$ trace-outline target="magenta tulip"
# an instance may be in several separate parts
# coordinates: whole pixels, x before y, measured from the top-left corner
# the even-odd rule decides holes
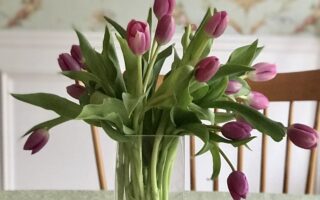
[[[238,93],[241,89],[242,88],[242,84],[239,82],[234,80],[230,80],[228,83],[227,87],[225,91],[225,93],[231,95],[229,94],[234,94]]]
[[[296,146],[306,149],[312,149],[316,147],[318,143],[319,138],[319,134],[317,131],[310,127],[302,124],[292,124],[288,129],[287,133],[289,138]]]
[[[60,67],[62,71],[80,71],[81,69],[80,65],[79,64],[70,54],[66,53],[63,53],[59,55],[58,62]]]
[[[141,55],[148,51],[150,47],[150,35],[149,26],[147,23],[134,20],[131,20],[128,25],[127,28],[127,38],[128,44],[133,53],[137,55]]]
[[[259,82],[263,81],[267,81],[273,79],[277,74],[277,68],[275,64],[273,64],[262,62],[263,63],[258,63],[253,66],[253,67],[255,70],[248,73],[248,77],[250,80]]]
[[[216,12],[208,21],[205,27],[205,32],[209,35],[214,38],[217,38],[222,35],[227,27],[228,23],[228,15],[226,11],[222,11],[220,12]]]
[[[261,93],[253,91],[248,95],[248,100],[247,100],[249,105],[254,108],[258,110],[262,109],[266,109],[269,105],[269,101],[268,98]]]
[[[234,200],[241,200],[241,198],[243,198],[245,199],[249,190],[249,187],[247,179],[244,173],[243,173],[239,171],[235,171],[231,173],[228,178],[227,181],[228,188],[231,195]]]
[[[85,87],[78,84],[73,84],[69,86],[66,89],[68,94],[72,97],[76,99],[80,99],[81,96],[85,94],[86,90]]]
[[[220,63],[218,58],[214,56],[213,56],[202,59],[196,66],[195,73],[195,79],[200,82],[206,82],[212,78],[218,70],[220,66]]]
[[[47,130],[45,129],[37,129],[29,136],[23,148],[25,150],[31,150],[31,154],[34,154],[41,150],[46,144],[48,142],[49,138],[49,134]]]
[[[160,19],[165,15],[172,15],[173,12],[176,4],[176,1],[174,0],[155,0],[153,8],[153,10],[157,18]]]
[[[174,18],[170,15],[164,15],[158,22],[155,34],[155,38],[156,40],[160,45],[164,45],[169,42],[172,38],[175,32],[175,23]]]
[[[70,52],[72,57],[76,60],[81,67],[81,68],[85,68],[84,62],[84,58],[83,56],[79,45],[72,45]]]
[[[243,122],[235,121],[233,122],[229,122],[223,125],[221,129],[221,132],[226,138],[234,140],[242,140],[250,137],[251,136],[250,132],[252,131],[252,127],[247,123]]]

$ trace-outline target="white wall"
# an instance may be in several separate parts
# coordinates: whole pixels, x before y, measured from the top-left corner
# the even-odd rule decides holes
[[[23,93],[43,91],[55,93],[67,97],[64,87],[72,82],[61,76],[58,76],[59,69],[56,59],[60,52],[68,51],[71,44],[78,43],[74,33],[66,32],[25,32],[1,31],[0,38],[1,99],[1,144],[0,166],[1,172],[0,183],[3,189],[13,190],[20,189],[98,189],[98,184],[90,131],[87,125],[77,122],[71,122],[52,129],[49,143],[41,152],[32,156],[27,152],[22,150],[25,139],[20,139],[21,135],[34,124],[52,118],[54,114],[17,101],[10,97],[9,93]],[[267,46],[257,61],[267,61],[277,63],[280,72],[319,69],[319,39],[311,37],[281,37],[265,36],[261,38],[261,44]],[[268,150],[268,170],[267,191],[272,192],[281,192],[283,175],[284,142],[275,143],[270,140]],[[259,187],[260,159],[260,148],[261,138],[259,133],[254,133],[259,137],[250,144],[253,151],[245,151],[245,172],[248,176],[252,192],[258,192]],[[292,166],[290,188],[290,193],[303,193],[309,152],[295,148]],[[224,61],[234,48],[253,42],[256,38],[252,36],[240,36],[226,35],[217,41],[213,53]],[[101,139],[105,161],[108,185],[112,190],[114,183],[114,172],[115,150],[116,144],[101,132]],[[212,182],[208,180],[211,174],[211,160],[209,155],[204,155],[197,158],[197,190],[212,190]],[[315,108],[315,104],[311,102],[298,103],[294,120],[312,125],[312,121]],[[288,103],[273,103],[270,112],[270,117],[286,124],[286,115],[288,108]],[[230,171],[224,162],[220,178],[220,186],[222,190],[226,190],[226,178]],[[99,49],[102,33],[87,33],[88,37],[92,44]],[[226,145],[222,145],[235,164],[236,150]],[[186,185],[188,190],[189,178],[186,176]],[[197,140],[197,148],[200,148],[201,142]],[[320,183],[316,189],[320,194]],[[187,160],[186,170],[190,169]],[[317,175],[318,182],[320,182],[320,174]],[[179,44],[177,50],[181,50]],[[188,149],[188,141],[185,148]],[[186,150],[186,156],[190,153]],[[179,41],[179,37],[174,40]],[[169,69],[168,65],[165,70]]]

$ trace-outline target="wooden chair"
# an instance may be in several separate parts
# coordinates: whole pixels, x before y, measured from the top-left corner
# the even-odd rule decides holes
[[[289,108],[288,125],[292,124],[293,118],[294,101],[316,101],[317,103],[314,121],[314,128],[319,130],[320,102],[320,70],[309,71],[288,73],[282,73],[277,75],[276,78],[270,81],[261,83],[255,82],[249,82],[249,84],[254,91],[258,91],[266,95],[270,101],[285,101],[289,102]],[[313,149],[310,154],[307,181],[305,187],[305,193],[310,194],[314,193],[316,172],[317,156],[317,149]],[[267,175],[266,168],[267,142],[267,138],[264,134],[262,138],[261,164],[260,185],[260,192],[266,192],[266,179]],[[284,174],[283,193],[288,193],[289,183],[289,178],[291,155],[291,149],[292,143],[287,139],[286,145]],[[243,170],[243,147],[239,147],[238,151],[237,170]],[[214,180],[214,190],[219,191],[218,180]],[[195,191],[195,178],[191,180],[191,189]],[[191,166],[195,165],[194,160],[191,158]],[[264,114],[268,116],[268,109],[264,110]],[[194,146],[194,141],[191,141],[192,145],[190,146]],[[194,173],[195,169],[191,169],[192,173]],[[194,156],[194,150],[191,154]],[[190,177],[194,177],[194,174]]]

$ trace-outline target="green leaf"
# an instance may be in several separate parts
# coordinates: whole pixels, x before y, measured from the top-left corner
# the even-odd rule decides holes
[[[122,38],[126,38],[126,30],[116,22],[110,18],[106,16],[104,18],[112,25]]]
[[[215,81],[209,85],[209,89],[205,96],[197,101],[195,101],[197,105],[201,105],[200,106],[205,108],[209,108],[211,103],[219,98],[223,95],[224,95],[228,84],[228,79],[229,78],[225,77],[216,81]]]
[[[252,66],[251,65],[254,59],[261,50],[262,49],[258,49],[257,44],[258,46],[258,40],[256,40],[250,45],[245,46],[238,48],[234,51],[233,51],[228,60],[228,64],[236,64],[248,66]]]
[[[84,83],[86,84],[84,85],[89,85],[89,82],[92,81],[96,83],[100,84],[101,82],[95,75],[89,72],[83,71],[64,71],[60,73],[64,74],[63,75],[71,79],[80,81]]]
[[[235,114],[231,113],[215,112],[215,123],[220,124],[218,123],[223,123],[233,120],[235,118]]]
[[[101,122],[101,126],[104,130],[107,135],[112,139],[118,142],[126,142],[130,141],[130,137],[126,137],[122,132],[116,129],[111,125],[107,122]]]
[[[250,67],[247,67],[243,65],[233,64],[226,64],[222,66],[221,66],[218,71],[208,82],[208,84],[210,84],[222,78],[232,76],[238,75],[240,73],[244,73],[249,71],[253,71],[254,70]]]
[[[12,94],[13,97],[19,100],[39,107],[56,112],[59,115],[68,118],[73,119],[77,117],[77,116],[81,111],[81,106],[75,103],[64,98],[60,97],[56,95],[45,93],[35,93],[31,94]]]
[[[90,99],[90,103],[93,104],[101,104],[103,103],[105,99],[111,98],[111,97],[106,95],[99,91],[95,91],[91,96]]]
[[[212,156],[213,166],[213,172],[211,178],[211,179],[215,179],[220,173],[221,167],[221,159],[219,151],[219,147],[215,143],[211,143],[211,147],[210,151]]]
[[[200,120],[195,113],[190,111],[184,110],[178,107],[173,107],[170,111],[170,115],[171,121],[175,126],[179,127],[184,125],[185,124],[197,124],[202,122]]]
[[[246,144],[252,140],[256,138],[255,136],[240,140],[229,140],[222,137],[216,133],[212,133],[211,135],[210,133],[210,141],[215,142],[221,143],[225,143],[233,145],[234,147],[238,147],[242,145]]]
[[[117,38],[121,47],[122,50],[125,63],[126,70],[123,75],[125,83],[128,93],[133,94],[137,94],[136,87],[137,84],[136,77],[138,77],[138,69],[137,65],[138,57],[134,54],[133,53],[129,47],[127,41],[124,39],[118,36]]]
[[[192,103],[189,105],[189,109],[198,116],[198,118],[202,120],[206,120],[210,122],[212,124],[216,123],[215,122],[215,118],[214,114],[211,110],[207,108],[203,108],[193,103]]]
[[[48,130],[58,125],[68,121],[71,119],[69,118],[63,117],[59,117],[57,118],[43,122],[34,126],[25,133],[22,137],[25,137],[26,136],[35,130],[39,129],[43,129],[44,128]]]
[[[76,32],[78,36],[81,49],[82,52],[85,59],[85,62],[89,71],[95,75],[101,80],[103,80],[102,85],[103,88],[106,93],[110,96],[115,96],[115,90],[114,83],[115,85],[115,80],[117,77],[117,70],[113,67],[108,66],[107,60],[100,54],[94,50],[86,39],[80,32],[76,31]]]
[[[137,106],[139,104],[142,102],[144,96],[136,97],[128,93],[123,93],[122,95],[123,103],[126,109],[129,114],[128,116],[130,117]]]
[[[189,91],[189,85],[190,81],[193,76],[193,67],[189,66],[184,66],[186,67],[181,67],[171,71],[170,75],[165,79],[157,91],[152,95],[150,99],[147,103],[146,110],[147,110],[153,107],[172,108],[170,107],[177,106],[186,109],[188,105],[192,102],[192,98]]]
[[[195,101],[204,97],[207,93],[209,89],[209,88],[208,84],[204,82],[199,82],[196,81],[192,82],[192,83],[190,87],[190,92],[192,96],[194,101]]]
[[[245,105],[239,104],[234,102],[224,101],[214,101],[216,102],[211,102],[210,107],[215,108],[219,108],[232,111],[237,113],[242,117],[255,128],[261,132],[262,133],[269,135],[273,140],[277,141],[281,141],[285,135],[286,133],[286,128],[280,123],[267,118],[262,114],[256,110],[252,108]]]
[[[77,117],[77,119],[86,120],[86,119],[93,120],[101,120],[110,121],[117,125],[118,127],[122,127],[122,124],[128,125],[129,123],[128,113],[122,101],[118,99],[114,98],[105,98],[102,104],[89,104],[83,107],[82,111],[81,112]]]

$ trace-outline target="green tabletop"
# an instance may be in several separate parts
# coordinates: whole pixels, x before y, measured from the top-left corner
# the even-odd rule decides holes
[[[113,200],[113,192],[91,191],[0,191],[0,199],[3,200]],[[315,196],[303,195],[294,195],[272,194],[250,194],[247,199],[250,200],[320,200],[320,195]],[[231,200],[229,193],[216,192],[184,192],[185,200]]]

